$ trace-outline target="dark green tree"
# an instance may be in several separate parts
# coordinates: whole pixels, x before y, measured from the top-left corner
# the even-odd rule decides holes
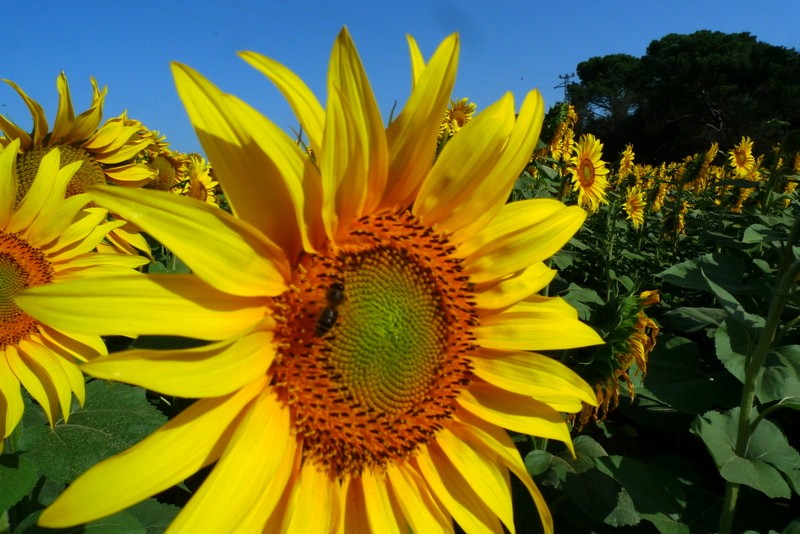
[[[605,141],[607,154],[617,154],[628,141],[634,143],[638,160],[654,162],[679,158],[706,150],[712,141],[719,141],[722,148],[730,148],[745,134],[757,141],[757,150],[766,151],[784,135],[787,128],[800,127],[800,54],[795,50],[763,43],[747,32],[731,34],[703,30],[689,35],[670,34],[650,44],[642,58],[617,54],[592,58],[576,67],[581,81],[568,87],[568,96],[581,114],[581,126],[584,131],[595,133]]]

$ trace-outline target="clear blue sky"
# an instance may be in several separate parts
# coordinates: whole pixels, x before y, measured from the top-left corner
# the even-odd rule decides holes
[[[427,58],[444,37],[455,30],[461,34],[461,59],[454,97],[470,97],[481,109],[511,90],[518,100],[532,87],[541,90],[548,107],[564,97],[558,75],[574,72],[576,64],[591,57],[615,53],[642,56],[650,42],[670,33],[690,33],[702,29],[730,32],[746,31],[771,44],[800,49],[800,10],[797,0],[642,0],[638,1],[444,0],[412,1],[370,0],[320,1],[190,0],[16,1],[3,1],[3,59],[0,63],[0,78],[12,79],[43,105],[50,121],[54,119],[57,101],[55,79],[60,70],[66,71],[77,113],[86,109],[90,99],[90,75],[109,88],[104,117],[109,118],[126,110],[148,127],[165,133],[173,148],[184,152],[202,151],[174,89],[168,62],[179,61],[194,67],[226,91],[242,97],[288,131],[297,125],[286,104],[269,82],[235,55],[238,50],[254,50],[279,60],[299,74],[323,102],[328,58],[333,40],[342,26],[347,25],[356,43],[386,120],[394,102],[405,103],[410,87],[410,72],[405,33],[414,35]],[[0,83],[0,113],[29,128],[32,122],[21,100],[10,87]]]

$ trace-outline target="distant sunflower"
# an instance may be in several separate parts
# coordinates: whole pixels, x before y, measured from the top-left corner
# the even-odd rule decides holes
[[[729,153],[729,162],[736,176],[741,177],[746,177],[752,172],[755,167],[756,162],[752,152],[753,146],[753,141],[748,137],[742,137],[740,143],[733,148]]]
[[[625,178],[633,173],[635,154],[633,151],[633,145],[629,143],[626,146],[621,155],[618,171],[619,178]]]
[[[470,121],[476,112],[477,106],[474,102],[470,102],[468,98],[462,98],[458,100],[450,100],[440,127],[440,135],[443,137],[449,137],[456,133]]]
[[[217,463],[169,528],[175,532],[453,532],[455,522],[468,532],[514,531],[509,471],[519,478],[535,500],[547,532],[553,531],[549,511],[505,429],[572,443],[562,413],[581,410],[581,402],[595,403],[594,393],[577,375],[553,359],[527,351],[560,349],[602,343],[564,300],[536,295],[555,275],[544,263],[580,228],[586,212],[546,198],[505,204],[515,181],[538,142],[544,107],[538,91],[527,94],[517,115],[510,93],[475,117],[471,126],[450,140],[433,162],[442,111],[455,81],[458,37],[447,37],[426,66],[414,53],[414,88],[405,107],[386,128],[350,35],[343,29],[334,45],[329,72],[326,109],[295,74],[275,61],[248,51],[241,56],[275,83],[291,104],[315,154],[314,161],[286,134],[244,102],[226,94],[187,66],[174,65],[177,88],[235,214],[157,191],[104,188],[91,193],[94,201],[132,218],[191,267],[193,275],[152,275],[100,284],[76,283],[59,292],[70,313],[45,304],[47,289],[35,288],[19,302],[37,316],[57,318],[73,331],[199,336],[214,342],[204,347],[172,351],[134,350],[83,366],[91,376],[120,380],[171,395],[201,399],[130,450],[98,464],[82,475],[41,515],[40,523],[52,527],[74,525],[118,511],[180,482],[203,467]],[[117,318],[112,311],[154,302],[147,313]]]
[[[214,205],[217,205],[216,190],[218,183],[212,176],[211,168],[203,157],[198,154],[190,154],[185,157],[185,173],[183,179],[175,186],[170,191]]]
[[[601,204],[607,204],[606,191],[609,185],[607,180],[608,170],[605,163],[602,159],[603,144],[592,134],[583,134],[574,148],[569,167],[572,175],[573,190],[578,193],[578,204],[588,209],[593,213],[597,211]]]
[[[643,192],[636,186],[627,188],[627,192],[625,201],[623,207],[627,215],[627,218],[632,221],[634,229],[640,228],[644,221],[645,204]]]
[[[37,286],[58,286],[68,280],[89,280],[105,275],[135,274],[132,268],[145,263],[146,259],[126,255],[100,254],[92,251],[107,233],[122,223],[105,223],[106,210],[98,208],[82,209],[89,201],[85,194],[77,194],[65,200],[66,188],[83,163],[77,161],[60,168],[60,150],[56,147],[41,158],[35,174],[26,185],[25,194],[19,195],[16,171],[20,139],[15,139],[0,151],[0,409],[0,435],[5,439],[15,429],[23,414],[22,386],[42,406],[52,426],[60,415],[66,420],[69,415],[72,394],[82,404],[84,400],[84,382],[77,364],[107,353],[105,346],[99,335],[76,334],[30,316],[18,307],[14,299],[24,289]]]
[[[63,165],[80,160],[81,166],[75,173],[66,190],[67,196],[80,194],[93,185],[109,183],[137,188],[151,180],[151,171],[147,166],[135,161],[152,141],[141,133],[145,129],[140,122],[129,118],[124,114],[108,120],[101,126],[103,105],[107,90],[100,90],[95,80],[91,79],[93,94],[90,108],[75,117],[66,75],[62,72],[57,79],[57,88],[59,95],[58,111],[51,131],[44,112],[41,106],[12,81],[4,80],[18,92],[29,108],[33,121],[33,131],[28,133],[4,116],[0,114],[0,129],[6,137],[0,137],[0,146],[7,147],[13,140],[18,140],[19,153],[16,170],[19,182],[17,202],[24,196],[34,179],[41,159],[55,147],[59,148]],[[147,252],[149,248],[141,236],[115,230],[107,237],[114,248],[135,254],[134,248]]]

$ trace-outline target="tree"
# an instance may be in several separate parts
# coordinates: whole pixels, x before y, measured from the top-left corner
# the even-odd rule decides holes
[[[757,140],[763,152],[782,137],[786,130],[770,121],[776,119],[787,122],[793,127],[800,127],[800,55],[797,51],[760,42],[749,32],[730,34],[702,30],[689,35],[671,34],[651,43],[642,58],[617,54],[592,58],[578,65],[579,83],[569,86],[568,95],[582,115],[581,127],[604,138],[608,153],[618,153],[628,141],[634,143],[638,160],[653,162],[674,159],[706,150],[713,141],[718,141],[722,147],[731,147],[744,134]]]

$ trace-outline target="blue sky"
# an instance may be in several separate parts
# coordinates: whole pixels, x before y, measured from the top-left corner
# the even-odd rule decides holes
[[[76,111],[83,112],[90,100],[90,75],[109,88],[104,117],[111,118],[125,110],[148,127],[165,133],[173,148],[184,152],[202,151],[174,89],[168,63],[175,60],[194,67],[226,91],[243,98],[288,131],[297,125],[287,105],[267,80],[237,57],[236,50],[252,50],[279,60],[299,74],[323,102],[328,58],[333,40],[343,24],[350,28],[386,120],[394,103],[404,104],[410,88],[410,72],[405,33],[414,35],[427,58],[446,34],[461,33],[461,59],[454,97],[470,97],[481,109],[511,90],[518,101],[530,88],[540,89],[548,107],[564,97],[558,75],[572,73],[579,61],[616,52],[642,56],[648,44],[669,33],[690,33],[702,29],[735,32],[746,31],[771,44],[800,49],[797,0],[664,0],[616,1],[466,0],[313,2],[309,0],[278,1],[164,0],[43,1],[7,2],[3,10],[4,58],[0,65],[0,78],[13,80],[44,107],[49,121],[54,119],[57,101],[55,78],[62,69],[67,74]],[[28,129],[32,122],[22,101],[10,87],[0,83],[0,112]]]

